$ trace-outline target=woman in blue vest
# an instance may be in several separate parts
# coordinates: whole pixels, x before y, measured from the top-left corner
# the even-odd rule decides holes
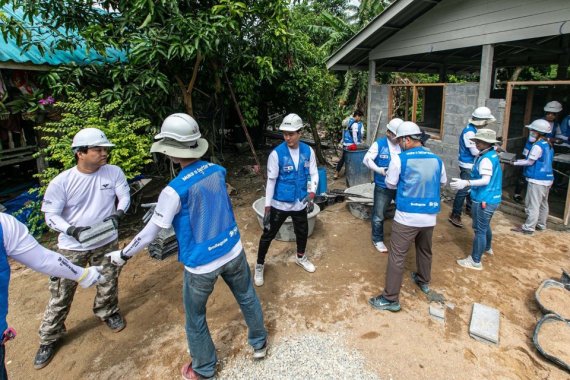
[[[238,302],[248,328],[248,342],[253,348],[253,359],[263,359],[267,354],[267,332],[264,326],[262,310],[251,279],[251,275],[229,197],[226,190],[226,170],[220,166],[200,159],[208,151],[208,142],[202,138],[197,122],[188,114],[177,113],[167,117],[162,124],[160,133],[155,137],[160,140],[152,144],[151,151],[167,155],[173,163],[180,164],[181,169],[179,173],[160,194],[153,216],[141,232],[122,250],[106,254],[114,265],[121,266],[131,257],[152,242],[162,228],[173,227],[178,241],[178,259],[184,266],[183,299],[186,317],[186,334],[192,360],[181,368],[183,379],[201,379],[215,376],[217,355],[206,321],[206,305],[218,277],[222,277]]]
[[[363,124],[361,120],[363,112],[359,110],[355,110],[351,118],[349,118],[347,125],[343,132],[343,138],[342,142],[343,148],[342,152],[341,157],[337,164],[333,179],[338,179],[341,170],[344,165],[345,159],[345,150],[357,150],[357,145],[363,143],[364,129]]]
[[[9,257],[37,271],[53,277],[64,278],[78,282],[81,287],[86,288],[98,284],[104,283],[106,279],[101,273],[103,266],[84,268],[73,264],[66,258],[58,253],[49,250],[43,247],[30,235],[26,226],[10,215],[0,212],[0,332],[3,332],[0,344],[0,379],[8,379],[5,364],[5,343],[16,335],[14,330],[8,328],[7,320],[8,308],[8,290],[10,279],[10,266],[8,261]]]
[[[554,152],[551,144],[549,140],[546,136],[551,130],[551,125],[547,120],[539,119],[532,122],[527,128],[529,128],[529,139],[535,140],[525,159],[515,161],[512,165],[524,167],[523,173],[528,183],[525,199],[525,210],[527,218],[524,224],[510,229],[513,231],[529,235],[536,230],[545,230],[549,211],[548,198],[549,192],[554,179],[552,167]]]
[[[453,177],[450,186],[453,190],[459,190],[467,187],[471,187],[471,205],[474,235],[471,255],[463,259],[456,261],[460,266],[477,270],[482,270],[481,258],[484,252],[492,255],[492,233],[490,224],[492,216],[500,204],[502,193],[502,169],[494,145],[499,142],[496,138],[496,132],[489,129],[479,129],[472,139],[480,153],[474,163],[470,180],[465,180]]]
[[[264,270],[265,258],[272,241],[287,218],[291,217],[296,238],[297,253],[295,262],[310,274],[317,269],[309,260],[305,252],[308,234],[308,224],[307,213],[313,210],[313,201],[318,184],[318,172],[314,150],[311,147],[300,141],[303,124],[302,120],[297,114],[288,114],[283,120],[279,128],[282,132],[285,141],[275,148],[268,157],[264,223],[264,230],[259,242],[258,254],[254,277],[255,285],[261,287],[264,283]]]
[[[472,114],[468,124],[462,131],[459,137],[459,148],[458,163],[460,171],[460,178],[466,180],[470,178],[471,172],[475,158],[480,154],[471,138],[476,134],[478,128],[482,128],[496,120],[491,113],[490,109],[486,107],[478,107]],[[469,197],[469,188],[465,188],[457,191],[453,204],[452,212],[448,219],[451,223],[457,227],[463,228],[463,224],[461,218],[462,211],[464,203],[467,214],[470,212],[471,203]]]
[[[401,151],[396,139],[397,128],[404,120],[395,117],[388,123],[387,127],[386,136],[380,138],[374,142],[366,154],[363,160],[363,164],[374,171],[374,181],[375,185],[374,196],[373,211],[371,220],[372,226],[372,241],[375,248],[380,252],[389,252],[384,243],[384,236],[383,223],[385,219],[385,213],[392,200],[395,200],[396,190],[387,188],[385,181],[386,172],[391,159],[391,155],[399,154]]]
[[[431,279],[432,251],[432,236],[441,204],[440,187],[447,182],[444,166],[440,158],[422,145],[422,133],[417,125],[412,122],[404,122],[397,128],[397,137],[402,153],[392,156],[387,172],[385,182],[388,188],[396,189],[396,212],[392,226],[385,287],[381,294],[369,299],[369,304],[377,310],[400,311],[399,295],[403,279],[404,265],[408,249],[413,241],[416,249],[416,272],[411,272],[411,278],[423,293],[429,293],[429,283]]]

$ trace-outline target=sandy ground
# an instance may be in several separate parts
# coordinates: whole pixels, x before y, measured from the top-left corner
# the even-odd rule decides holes
[[[454,261],[469,254],[473,234],[471,228],[457,229],[446,221],[450,205],[444,205],[434,233],[432,288],[446,297],[448,305],[444,324],[433,319],[428,314],[429,301],[409,279],[409,272],[415,269],[415,251],[409,251],[401,296],[402,312],[396,313],[375,311],[367,303],[368,298],[378,294],[383,287],[387,256],[378,253],[371,244],[369,222],[353,218],[344,202],[328,207],[318,216],[314,233],[309,240],[307,252],[317,267],[315,274],[306,273],[293,262],[295,243],[274,242],[268,255],[265,285],[258,289],[271,341],[278,342],[307,333],[341,333],[347,344],[363,355],[368,369],[383,379],[457,379],[474,378],[511,379],[567,379],[569,374],[542,358],[531,343],[533,329],[541,315],[533,293],[545,278],[560,278],[562,266],[570,270],[570,257],[567,232],[545,231],[531,236],[515,235],[508,230],[517,221],[498,212],[493,219],[495,256],[484,258],[482,273],[461,268]],[[68,332],[52,362],[39,372],[31,365],[38,345],[37,331],[48,297],[47,278],[28,269],[14,269],[11,283],[9,324],[19,332],[18,338],[7,345],[7,368],[12,379],[30,379],[38,376],[51,379],[132,379],[139,378],[162,379],[178,378],[180,366],[188,359],[181,291],[183,269],[173,256],[162,262],[151,259],[145,251],[126,264],[121,276],[120,305],[128,324],[122,332],[114,334],[91,313],[94,289],[79,289],[66,324]],[[220,371],[230,358],[252,355],[246,341],[246,328],[238,307],[227,287],[220,281],[208,303],[208,321],[220,360]],[[249,263],[254,264],[261,230],[251,207],[253,201],[263,195],[262,180],[243,171],[229,169],[229,182],[239,191],[232,199]],[[501,316],[499,345],[484,344],[469,337],[468,328],[474,301],[498,308]],[[121,241],[129,240],[141,226],[137,218],[132,218],[123,227]],[[332,183],[329,172],[329,188],[344,188],[344,179]],[[387,221],[388,239],[391,224]]]

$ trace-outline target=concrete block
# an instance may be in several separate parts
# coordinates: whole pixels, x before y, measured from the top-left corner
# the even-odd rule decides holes
[[[440,322],[444,322],[445,318],[445,308],[439,304],[430,304],[429,307],[429,314],[436,320]]]
[[[470,336],[475,339],[487,343],[498,344],[499,340],[500,314],[497,309],[478,303],[474,303],[469,332]]]

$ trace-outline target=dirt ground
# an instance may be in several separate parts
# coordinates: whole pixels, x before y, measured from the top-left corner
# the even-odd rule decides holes
[[[409,278],[409,272],[415,269],[414,251],[409,251],[401,297],[402,311],[394,313],[376,311],[367,304],[368,298],[377,294],[383,289],[387,256],[377,252],[371,244],[369,222],[353,218],[344,202],[328,207],[318,215],[315,230],[308,243],[308,253],[318,270],[313,274],[306,273],[293,262],[295,243],[273,242],[268,255],[265,286],[257,288],[272,343],[279,342],[297,334],[342,332],[349,346],[355,348],[365,357],[368,368],[382,379],[434,378],[439,379],[487,378],[498,379],[568,379],[569,374],[542,358],[532,344],[532,332],[541,315],[533,293],[544,279],[560,277],[562,268],[570,269],[568,232],[546,231],[530,236],[516,235],[508,230],[517,220],[498,213],[493,217],[494,257],[485,256],[482,273],[461,268],[454,261],[469,254],[473,234],[471,228],[459,229],[446,222],[450,205],[444,205],[434,232],[432,289],[444,295],[453,308],[446,308],[445,323],[437,322],[428,315],[429,302]],[[174,256],[162,261],[151,259],[145,250],[123,268],[120,285],[120,308],[127,321],[126,329],[115,335],[91,313],[94,289],[78,289],[72,309],[66,323],[68,332],[52,362],[42,370],[34,370],[32,363],[38,344],[37,331],[48,298],[47,277],[22,268],[13,270],[10,292],[9,324],[19,332],[18,338],[7,345],[7,368],[12,379],[30,379],[38,376],[50,379],[171,379],[179,378],[179,369],[188,358],[181,290],[183,269]],[[208,321],[220,360],[220,370],[229,358],[252,353],[246,342],[246,328],[238,307],[227,287],[220,281],[209,300]],[[261,230],[251,207],[252,202],[263,195],[263,180],[238,167],[228,170],[228,181],[238,190],[232,199],[249,263],[254,265]],[[470,338],[468,328],[474,301],[499,309],[501,316],[499,345],[489,345]],[[131,217],[122,228],[121,242],[126,242],[142,227],[138,217]],[[344,178],[333,182],[329,171],[329,188],[344,188]],[[389,220],[386,227],[389,239],[391,224]]]

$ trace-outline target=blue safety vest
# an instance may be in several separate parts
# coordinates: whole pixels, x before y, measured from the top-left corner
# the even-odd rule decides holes
[[[8,258],[6,250],[4,243],[3,234],[3,229],[0,223],[0,337],[8,327],[6,318],[8,313],[8,290],[10,278],[10,267],[8,262]]]
[[[205,161],[199,160],[183,168],[178,175],[169,184],[180,197],[181,209],[172,221],[179,247],[178,260],[186,266],[193,268],[207,264],[227,254],[240,241],[240,235],[233,212],[230,200],[227,194],[225,178],[226,171],[223,167]]]
[[[527,138],[522,154],[526,157],[530,151],[530,148],[531,150],[533,143],[528,139],[531,137]]]
[[[352,130],[351,131],[352,124],[356,122],[355,119],[351,117],[349,120],[348,125],[344,132],[343,139],[343,144],[345,145],[358,144],[362,142],[362,130],[363,126],[362,122],[357,122],[358,129],[357,130],[357,140],[359,141],[353,141]]]
[[[477,186],[471,187],[471,199],[477,202],[485,202],[491,204],[501,203],[502,193],[502,171],[498,155],[495,150],[491,148],[489,151],[478,157],[475,161],[470,178],[474,180],[483,178],[479,172],[479,165],[483,158],[486,158],[490,160],[492,164],[492,172],[489,184],[482,186]]]
[[[437,214],[440,210],[440,184],[442,168],[442,162],[439,157],[424,147],[417,147],[401,152],[399,155],[401,162],[401,171],[397,188],[396,198],[399,200],[396,203],[397,210],[404,212],[428,214]]]
[[[301,141],[299,144],[299,160],[297,169],[296,169],[287,145],[285,142],[276,147],[276,151],[278,156],[279,172],[275,187],[275,190],[273,198],[278,201],[285,202],[293,202],[304,199],[308,195],[307,187],[310,177],[310,164],[311,150],[309,146]]]
[[[525,177],[537,180],[553,180],[554,176],[553,175],[552,165],[553,161],[553,150],[549,143],[545,139],[541,139],[536,142],[532,145],[538,145],[542,150],[542,155],[533,165],[529,166],[525,166],[523,173]],[[526,157],[528,159],[530,152],[530,150]]]
[[[459,137],[459,151],[458,160],[463,163],[472,164],[475,160],[475,156],[472,155],[470,150],[465,144],[464,140],[464,136],[467,132],[471,132],[476,133],[477,131],[476,127],[473,124],[469,123],[462,131]]]
[[[391,158],[387,137],[381,137],[376,142],[378,146],[378,154],[374,161],[377,166],[386,168],[389,166]],[[374,181],[376,185],[383,188],[387,188],[385,181],[386,177],[378,173],[374,172]]]

